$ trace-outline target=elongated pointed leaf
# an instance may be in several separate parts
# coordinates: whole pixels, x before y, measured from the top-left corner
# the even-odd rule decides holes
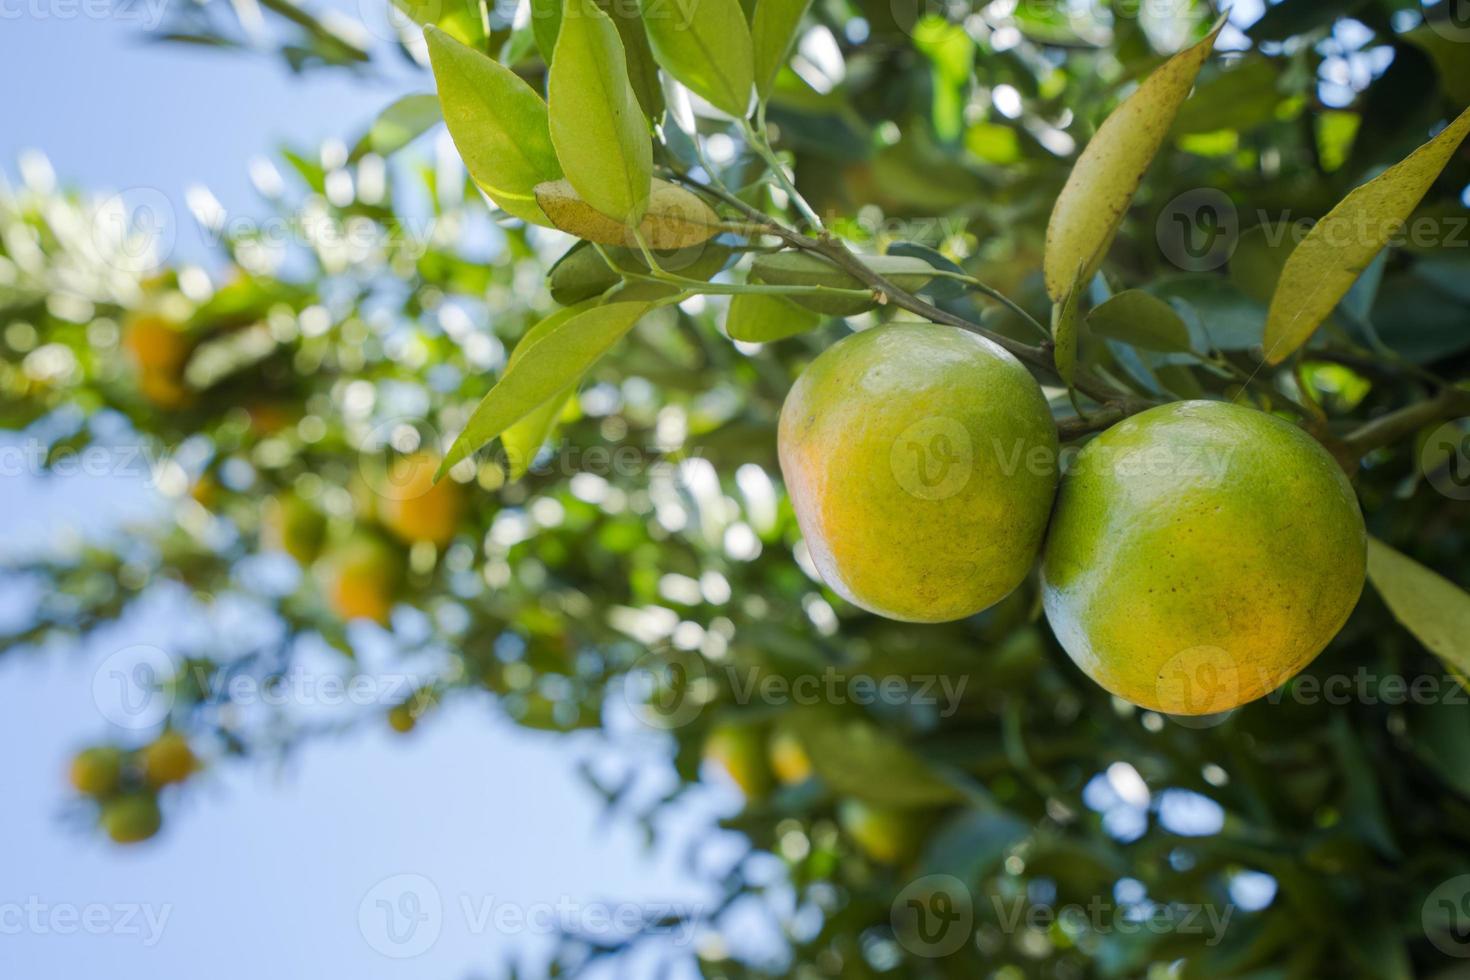
[[[524,475],[536,454],[549,437],[557,419],[585,373],[580,374],[556,394],[509,427],[500,436],[509,467],[509,478],[514,481]],[[573,317],[595,306],[595,301],[586,301],[553,313],[529,329],[512,352],[507,363],[507,370],[514,368],[526,350]]]
[[[1080,296],[1086,279],[1080,271],[1061,300],[1054,306],[1052,312],[1052,337],[1054,346],[1053,357],[1058,375],[1070,389],[1074,383],[1078,353],[1078,337],[1080,317]]]
[[[1374,179],[1355,189],[1318,222],[1287,259],[1269,308],[1264,341],[1267,362],[1278,363],[1302,346],[1333,310],[1365,268],[1408,219],[1470,129],[1470,110],[1465,111],[1436,137]]]
[[[711,104],[737,118],[743,118],[749,109],[754,73],[751,33],[739,0],[640,0],[644,23],[655,59],[666,72]]]
[[[769,98],[780,68],[787,62],[801,22],[812,0],[756,0],[751,29],[753,50],[754,76],[758,97],[763,100]]]
[[[664,99],[658,73],[637,6],[629,0],[597,0],[599,6],[613,20],[624,48],[625,59],[630,83],[645,114],[651,121],[656,121],[664,112]],[[532,28],[537,46],[546,62],[551,63],[560,27],[563,4],[562,0],[531,0]]]
[[[1089,312],[1085,320],[1093,333],[1149,350],[1164,352],[1185,352],[1190,350],[1190,338],[1187,326],[1175,310],[1166,302],[1140,290],[1126,290],[1115,295]]]
[[[502,433],[575,382],[647,312],[651,305],[645,301],[594,306],[544,330],[536,341],[524,349],[478,406],[439,468],[440,475],[466,456]]]
[[[424,30],[445,122],[472,178],[499,207],[520,219],[543,225],[551,224],[534,200],[534,186],[562,176],[550,137],[546,104],[526,82],[493,60],[431,27]]]
[[[1205,39],[1171,58],[1145,79],[1140,88],[1111,113],[1082,152],[1056,202],[1047,228],[1044,267],[1047,291],[1054,301],[1062,300],[1080,266],[1085,280],[1097,270],[1147,169],[1162,144],[1203,63],[1211,52],[1223,21]]]
[[[1470,672],[1470,594],[1446,579],[1377,539],[1369,537],[1367,574],[1395,618],[1427,648],[1461,674]]]
[[[378,115],[369,130],[354,148],[352,159],[357,160],[369,152],[384,156],[391,155],[406,146],[443,119],[438,96],[427,94],[414,94],[404,96],[390,104]]]
[[[647,124],[629,81],[623,46],[612,20],[591,0],[566,0],[549,76],[550,132],[556,155],[568,181],[584,201],[613,221],[637,225],[648,202],[652,171],[652,148]]]
[[[734,340],[756,343],[772,342],[810,330],[822,322],[821,316],[780,296],[763,294],[741,294],[733,297],[727,313],[726,332]]]

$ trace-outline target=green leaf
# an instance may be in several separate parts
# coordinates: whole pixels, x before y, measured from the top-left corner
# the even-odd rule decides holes
[[[749,109],[754,76],[754,65],[751,32],[738,0],[639,0],[644,23],[656,62],[669,74],[712,105],[737,118],[744,118]]]
[[[651,181],[649,197],[638,230],[648,247],[657,250],[689,248],[705,242],[722,231],[718,215],[696,195],[682,187],[660,179]],[[553,225],[582,239],[605,244],[635,246],[638,240],[629,227],[608,217],[577,193],[569,181],[561,180],[538,185],[535,189],[536,200]]]
[[[547,64],[551,64],[559,32],[562,13],[562,0],[530,0],[531,24],[538,48]]]
[[[1193,95],[1180,107],[1174,126],[1174,134],[1208,133],[1226,129],[1237,130],[1250,129],[1270,119],[1282,98],[1277,86],[1279,75],[1277,64],[1265,57],[1251,56],[1244,59],[1236,66],[1223,71],[1198,85]]]
[[[541,336],[523,350],[477,407],[438,469],[439,476],[472,452],[498,436],[577,380],[651,308],[650,302],[626,302],[591,307],[541,331]]]
[[[1103,122],[1076,162],[1053,208],[1046,234],[1044,270],[1048,294],[1057,302],[1064,298],[1079,267],[1087,280],[1098,269],[1148,168],[1166,136],[1199,71],[1211,51],[1223,20],[1205,39],[1169,59]]]
[[[823,322],[821,316],[792,302],[784,297],[766,294],[738,294],[731,299],[726,320],[726,332],[733,340],[756,343],[774,342],[809,330]]]
[[[787,62],[801,22],[812,0],[756,0],[751,27],[754,69],[754,80],[759,98],[763,101],[769,98],[781,67]]]
[[[1089,328],[1098,335],[1131,344],[1136,347],[1168,353],[1189,351],[1191,347],[1188,329],[1184,322],[1167,302],[1137,289],[1120,292],[1089,312],[1086,318]]]
[[[1375,538],[1369,537],[1367,574],[1395,618],[1428,649],[1454,669],[1464,673],[1470,672],[1470,595],[1453,583]]]
[[[467,47],[432,26],[424,32],[446,124],[472,178],[497,205],[514,216],[538,224],[550,224],[533,198],[535,185],[560,178],[561,172],[549,133],[547,107],[533,89],[517,75],[482,54]]]
[[[1079,269],[1064,297],[1053,306],[1051,327],[1054,346],[1053,358],[1058,374],[1070,390],[1074,383],[1078,352],[1078,339],[1080,300],[1086,281],[1083,271]]]
[[[645,116],[651,121],[657,121],[665,107],[658,72],[636,4],[626,0],[597,0],[598,6],[612,19],[623,45],[629,80]],[[562,18],[562,0],[531,0],[532,25],[537,46],[546,62],[551,64]]]
[[[506,455],[509,471],[509,479],[516,480],[525,474],[536,454],[549,437],[562,410],[580,382],[584,371],[556,394],[506,429],[501,435],[501,442]],[[528,330],[513,350],[507,362],[507,371],[513,369],[524,352],[573,317],[595,306],[595,301],[586,301],[554,313],[540,321]]]
[[[414,22],[426,28],[433,27],[443,31],[455,40],[477,50],[484,44],[486,37],[478,5],[468,2],[446,2],[442,0],[392,0],[393,4]],[[297,8],[297,4],[291,3],[290,8]]]
[[[822,258],[805,252],[788,251],[757,256],[751,266],[750,281],[777,285],[822,286],[834,289],[860,290],[866,288],[860,280]],[[933,277],[933,268],[922,259],[906,256],[859,256],[863,264],[901,289],[911,291],[923,288]],[[836,316],[851,316],[877,306],[877,298],[814,295],[790,296],[793,302],[810,310]]]
[[[1374,179],[1356,188],[1317,223],[1287,259],[1269,308],[1265,332],[1266,361],[1278,364],[1302,346],[1333,310],[1362,271],[1408,219],[1470,129],[1470,109],[1465,111],[1436,137]]]
[[[378,115],[367,133],[354,149],[353,159],[360,159],[367,151],[387,157],[408,145],[443,119],[438,97],[430,94],[415,94],[405,96],[393,102]]]
[[[1230,257],[1228,270],[1230,281],[1247,297],[1262,304],[1268,303],[1291,251],[1296,247],[1296,240],[1288,224],[1275,225],[1261,224],[1242,232]]]
[[[579,242],[559,259],[548,274],[548,283],[553,299],[564,305],[570,305],[600,294],[618,283],[623,270],[647,275],[649,269],[640,251],[615,247],[603,249],[612,264],[605,260],[600,252],[585,242]],[[699,248],[691,248],[655,253],[660,267],[683,278],[706,281],[723,269],[731,252],[730,247],[710,242]],[[634,284],[641,286],[660,286],[659,291],[647,295],[672,295],[679,289],[669,284],[654,284],[640,281]],[[620,291],[618,299],[626,298]]]
[[[824,782],[839,794],[857,797],[871,803],[896,806],[921,806],[955,801],[962,794],[919,756],[890,734],[877,726],[856,718],[847,719],[827,710],[814,709],[795,713],[790,722],[811,758],[813,767]]]
[[[607,217],[624,224],[637,225],[648,203],[652,170],[652,147],[647,125],[629,81],[623,45],[613,22],[592,0],[567,0],[549,75],[550,137],[567,180],[585,202]]]

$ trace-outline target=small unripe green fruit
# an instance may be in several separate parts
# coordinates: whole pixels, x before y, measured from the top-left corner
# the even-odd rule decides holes
[[[1229,710],[1272,691],[1309,664],[1341,628],[1357,602],[1366,574],[1366,532],[1353,490],[1332,456],[1298,427],[1262,412],[1222,402],[1192,401],[1159,406],[1115,425],[1086,445],[1062,483],[1042,562],[1045,613],[1060,643],[1079,667],[1102,687],[1134,704],[1175,715],[1205,715]]]
[[[156,798],[150,793],[130,793],[107,801],[102,807],[101,822],[108,836],[116,843],[136,843],[153,837],[161,827],[162,818]]]
[[[876,805],[853,799],[847,799],[838,804],[837,815],[839,824],[860,850],[873,861],[883,864],[894,865],[902,863],[915,855],[922,845],[926,823],[919,813],[894,807]]]
[[[781,467],[804,538],[824,582],[849,601],[888,618],[916,623],[960,619],[989,607],[1010,593],[1033,568],[1053,501],[1057,477],[1057,436],[1045,397],[1034,379],[1011,355],[990,341],[959,329],[931,324],[903,324],[872,329],[850,336],[823,352],[796,381],[782,409],[778,437]]]
[[[74,757],[70,769],[70,779],[74,788],[84,794],[99,798],[108,796],[117,791],[121,778],[123,754],[116,746],[96,746],[81,751]]]

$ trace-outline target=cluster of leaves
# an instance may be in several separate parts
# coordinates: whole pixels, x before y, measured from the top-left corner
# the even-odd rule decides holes
[[[1392,550],[1374,548],[1378,584],[1333,645],[1286,693],[1199,728],[1117,703],[1075,671],[1037,619],[1033,584],[972,621],[917,629],[859,614],[803,572],[798,534],[775,477],[774,418],[792,377],[845,328],[912,314],[991,333],[1048,382],[1064,433],[1074,437],[1168,397],[1228,396],[1297,415],[1353,466],[1373,535],[1461,582],[1470,570],[1463,506],[1426,483],[1420,433],[1465,409],[1453,380],[1465,377],[1465,248],[1448,241],[1333,256],[1273,235],[1273,221],[1370,203],[1376,216],[1457,218],[1470,166],[1452,155],[1466,116],[1409,156],[1464,105],[1463,80],[1427,25],[1400,32],[1394,3],[1357,7],[1358,48],[1393,52],[1346,104],[1321,112],[1318,73],[1344,52],[1343,26],[1318,4],[1286,0],[1234,41],[1240,55],[1206,60],[1207,42],[1162,60],[1209,17],[1186,6],[1171,26],[1030,5],[900,22],[890,4],[680,3],[606,12],[587,2],[541,7],[522,29],[436,5],[427,41],[445,118],[474,185],[426,180],[439,235],[414,237],[391,196],[336,202],[328,180],[404,145],[437,118],[423,99],[392,105],[348,160],[290,157],[313,209],[374,231],[361,253],[313,240],[305,275],[275,272],[248,235],[226,242],[233,274],[213,285],[190,268],[147,279],[74,233],[95,224],[88,203],[31,186],[0,197],[3,425],[44,443],[52,464],[83,447],[132,437],[169,454],[170,519],[67,554],[19,561],[8,573],[38,596],[33,619],[5,641],[6,650],[63,648],[170,594],[208,617],[271,626],[160,639],[178,659],[169,723],[210,756],[280,754],[321,732],[404,711],[405,689],[356,714],[231,703],[230,677],[286,685],[297,671],[414,669],[412,721],[440,698],[484,696],[518,723],[550,729],[603,728],[617,742],[630,672],[677,680],[669,734],[680,794],[699,779],[707,750],[740,776],[750,803],[732,822],[752,848],[724,879],[728,905],[772,891],[763,856],[782,859],[797,912],[779,917],[794,965],[811,973],[1134,975],[1168,962],[1187,975],[1409,975],[1437,963],[1419,913],[1435,886],[1465,868],[1470,717],[1450,694],[1426,704],[1365,695],[1345,704],[1293,693],[1328,676],[1437,677],[1465,662],[1464,634],[1446,615],[1464,594]],[[374,473],[448,432],[463,432],[444,468],[474,499],[448,543],[405,546],[390,629],[343,621],[317,573],[272,553],[263,502],[301,496],[324,515],[326,552],[376,520]],[[1275,880],[1270,907],[1237,909],[1225,934],[1019,924],[1005,914],[1011,900],[1056,908],[1110,901],[1128,915],[1236,903],[1234,886],[1250,871]],[[948,958],[927,960],[893,934],[891,905],[908,882],[931,871],[958,876],[976,896],[974,939]],[[751,704],[752,688],[832,672],[839,678],[940,676],[967,683],[955,704]],[[1197,188],[1219,188],[1241,218],[1229,262],[1192,269],[1158,232],[1174,201]],[[138,317],[159,317],[186,339],[175,397],[160,405],[122,339]],[[875,852],[843,812],[854,801],[906,815],[926,830],[915,848]],[[1094,788],[1115,766],[1148,787],[1131,830]],[[493,254],[474,253],[450,232],[490,217],[476,186],[506,215]],[[1224,823],[1203,837],[1163,812],[1167,798],[1215,801]],[[776,791],[763,771],[766,744],[798,744],[810,768]],[[628,779],[588,773],[620,818],[654,821],[627,801]],[[571,935],[560,956],[571,969],[624,947]],[[716,977],[781,969],[709,953],[699,966]],[[562,228],[585,240],[552,263],[543,250],[566,242]]]

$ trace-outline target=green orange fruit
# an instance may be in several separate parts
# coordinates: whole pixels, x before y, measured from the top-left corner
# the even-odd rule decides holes
[[[1144,707],[1177,715],[1214,715],[1269,693],[1310,663],[1340,629],[1357,602],[1366,574],[1366,531],[1352,487],[1329,453],[1298,427],[1262,412],[1224,402],[1192,401],[1159,406],[1115,425],[1086,445],[1063,481],[1042,561],[1044,611],[1061,645],[1084,672],[1111,693]]]
[[[69,775],[73,787],[81,793],[98,798],[105,797],[117,791],[121,780],[123,761],[123,752],[115,746],[97,746],[81,750],[72,760]]]
[[[1000,346],[960,329],[930,324],[905,324],[875,328],[851,336],[824,351],[797,380],[783,405],[778,434],[781,467],[806,544],[822,578],[833,590],[862,608],[899,621],[938,622],[963,618],[993,605],[1020,584],[1035,563],[1053,501],[1057,479],[1057,436],[1045,397],[1027,370]]]
[[[303,566],[311,564],[321,552],[326,537],[327,521],[323,512],[291,490],[267,500],[263,516],[262,531],[266,545],[286,552]]]
[[[100,817],[103,828],[115,843],[136,843],[153,837],[161,827],[162,817],[156,797],[149,793],[138,792],[116,797],[103,804]]]

